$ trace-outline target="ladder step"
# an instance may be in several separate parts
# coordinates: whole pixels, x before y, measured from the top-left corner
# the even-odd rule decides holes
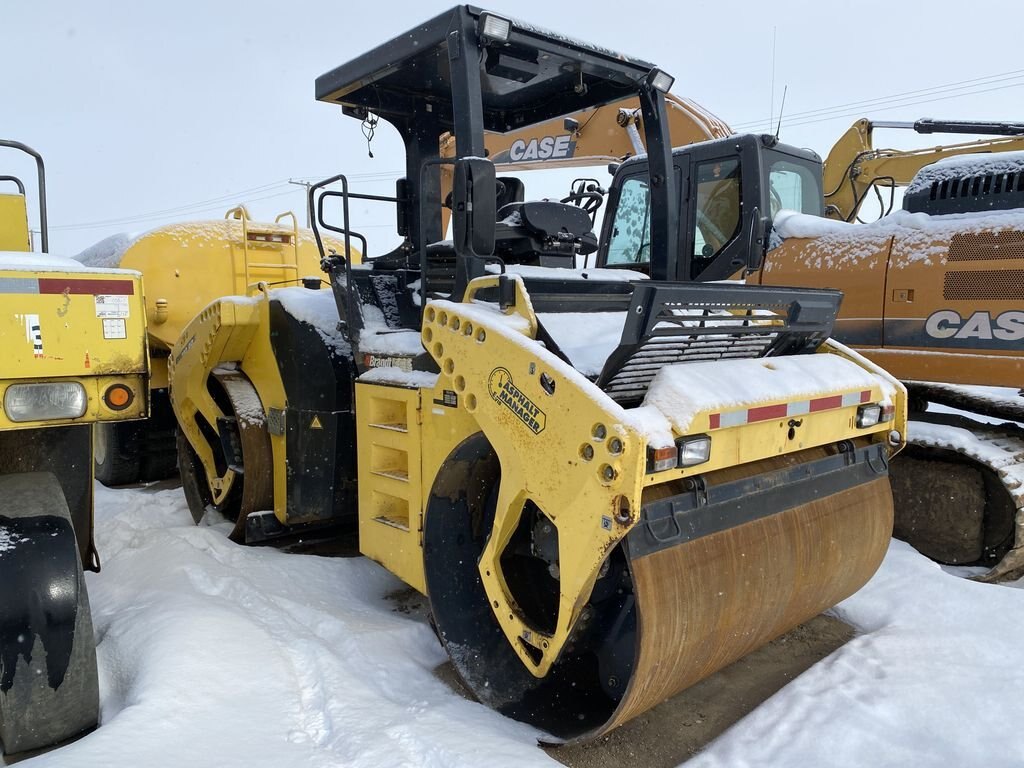
[[[403,433],[408,433],[408,428],[406,424],[400,423],[369,423],[367,426],[374,428],[379,429]]]
[[[409,528],[407,519],[399,519],[382,516],[374,517],[374,521],[402,531],[408,532]]]
[[[409,479],[408,473],[406,471],[394,469],[396,470],[372,470],[372,474],[408,483]]]

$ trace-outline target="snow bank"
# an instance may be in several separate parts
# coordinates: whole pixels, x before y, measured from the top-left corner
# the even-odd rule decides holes
[[[535,745],[536,731],[458,696],[435,673],[446,658],[421,612],[389,597],[404,588],[399,581],[368,559],[319,557],[237,546],[226,539],[228,524],[194,527],[180,490],[97,489],[97,541],[104,560],[103,572],[87,575],[99,647],[102,723],[99,729],[71,745],[24,762],[25,768],[232,767],[261,768],[346,766],[350,768],[556,765]],[[893,542],[879,572],[864,588],[833,611],[860,634],[778,692],[686,764],[694,767],[881,766],[1019,765],[1024,754],[1024,702],[1018,692],[1024,675],[1024,591],[967,581],[950,574],[901,543]]]
[[[477,766],[483,753],[497,766],[552,765],[535,745],[537,732],[456,695],[434,673],[446,657],[422,615],[399,612],[400,604],[387,597],[404,586],[381,567],[365,558],[324,558],[235,545],[226,539],[227,525],[194,527],[180,490],[110,490],[97,485],[97,539],[104,561],[103,572],[87,576],[97,637],[102,705],[101,727],[74,744],[39,757],[24,765],[87,768],[200,766],[266,768],[345,765],[353,768]]]
[[[705,752],[686,765],[696,768],[722,767],[841,766],[1018,766],[1024,759],[1024,731],[1020,727],[1024,706],[1019,694],[1024,656],[1020,641],[1024,628],[1024,593],[1019,589],[968,581],[947,573],[902,542],[893,541],[880,570],[864,588],[832,611],[859,631],[860,635],[799,677],[720,737]]]

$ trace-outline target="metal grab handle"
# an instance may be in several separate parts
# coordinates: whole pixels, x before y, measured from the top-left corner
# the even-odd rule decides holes
[[[674,511],[668,517],[655,520],[647,520],[645,525],[650,536],[656,541],[660,543],[666,543],[681,537],[682,535],[682,529],[679,523],[676,519]],[[671,521],[675,530],[671,535],[664,537],[658,536],[655,532],[653,524],[662,522],[667,520]]]

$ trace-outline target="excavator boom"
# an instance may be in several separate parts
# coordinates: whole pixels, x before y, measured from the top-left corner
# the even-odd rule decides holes
[[[881,201],[885,192],[890,194],[885,213],[891,210],[893,200],[891,193],[896,187],[908,185],[922,168],[945,158],[966,154],[1007,152],[1024,150],[1024,123],[1008,122],[939,121],[923,119],[912,122],[890,122],[859,119],[836,142],[824,161],[823,172],[826,217],[842,221],[855,221],[871,190],[876,190]],[[943,133],[989,135],[993,137],[926,148],[905,150],[874,147],[874,128],[908,129],[920,134]]]

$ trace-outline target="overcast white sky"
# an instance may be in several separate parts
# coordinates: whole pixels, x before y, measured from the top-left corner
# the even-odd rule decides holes
[[[232,204],[244,201],[258,218],[304,208],[301,189],[285,182],[345,172],[385,193],[404,164],[401,147],[388,128],[379,129],[371,161],[357,122],[312,98],[315,77],[452,5],[436,0],[321,1],[221,3],[210,0],[177,0],[172,3],[53,0],[7,0],[0,15],[0,46],[7,66],[0,82],[0,137],[21,140],[42,152],[47,162],[52,252],[72,254],[115,232],[139,232],[173,220],[218,217]],[[772,3],[608,1],[562,3],[496,0],[490,8],[651,61],[676,76],[675,92],[699,102],[739,130],[767,131],[772,102],[778,111],[784,86],[788,86],[781,139],[823,154],[856,117],[905,121],[925,116],[955,119],[1024,120],[1024,71],[1013,39],[1024,20],[1024,2],[988,2],[983,13],[971,14],[976,5],[938,0],[926,3],[781,0]],[[890,131],[876,135],[876,145],[923,146],[941,141]],[[5,151],[0,157],[0,171],[30,177],[32,165]],[[775,33],[774,100],[772,61],[773,28]],[[391,216],[374,217],[378,231]]]

